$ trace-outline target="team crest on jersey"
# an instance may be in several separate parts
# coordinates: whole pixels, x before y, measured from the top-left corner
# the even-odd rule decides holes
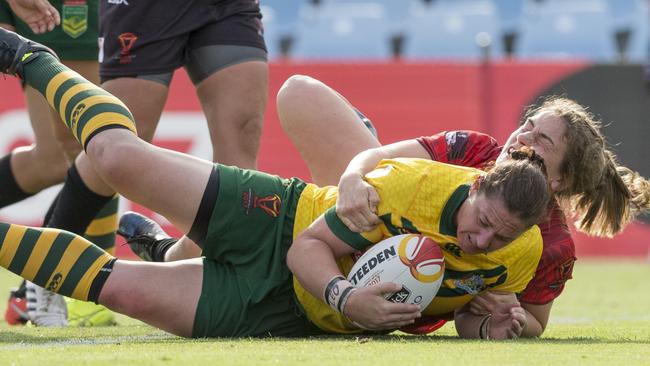
[[[274,218],[278,217],[280,213],[281,207],[281,199],[279,195],[275,194],[262,197],[256,195],[252,188],[249,188],[247,191],[243,192],[242,199],[242,206],[245,210],[247,216],[252,209],[261,209],[265,213],[270,216]]]
[[[476,295],[485,289],[486,287],[484,279],[480,276],[476,274],[473,274],[465,278],[457,279],[453,280],[455,287],[463,290],[468,294],[472,295]]]
[[[117,37],[120,44],[121,49],[120,54],[120,64],[126,64],[130,63],[135,56],[131,54],[131,50],[134,45],[138,39],[138,36],[133,33],[128,32],[121,34]]]
[[[88,28],[88,6],[85,0],[80,1],[66,0],[62,8],[62,30],[68,35],[73,38],[77,38],[86,32]]]

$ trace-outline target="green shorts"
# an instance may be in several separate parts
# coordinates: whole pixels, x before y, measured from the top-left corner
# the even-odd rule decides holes
[[[219,165],[219,190],[203,247],[204,269],[202,293],[198,303],[193,332],[193,337],[286,336],[305,336],[320,333],[307,319],[296,303],[291,274],[286,264],[286,254],[292,242],[293,223],[297,204],[305,183],[298,179],[289,180],[259,172]]]
[[[2,0],[0,4],[0,22],[14,26],[17,32],[23,36],[45,45],[53,49],[61,60],[98,60],[98,35],[99,31],[98,18],[99,0],[87,0],[85,5],[63,8],[63,0],[50,0],[51,4],[58,10],[61,16],[61,24],[52,31],[38,35],[34,34],[26,23],[16,17],[6,1]]]

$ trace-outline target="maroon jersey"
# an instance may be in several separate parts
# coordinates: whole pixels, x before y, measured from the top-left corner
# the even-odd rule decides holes
[[[575,259],[575,248],[563,212],[554,201],[546,219],[538,224],[543,240],[543,251],[534,277],[519,296],[521,302],[537,305],[547,304],[552,301],[562,293],[566,281],[571,278],[573,266]],[[451,164],[480,168],[490,167],[502,150],[495,139],[488,135],[473,131],[448,131],[431,136],[421,137],[416,140],[427,150],[433,160]],[[438,318],[420,318],[414,325],[401,329],[407,332],[421,334],[431,332],[443,325],[445,321]]]

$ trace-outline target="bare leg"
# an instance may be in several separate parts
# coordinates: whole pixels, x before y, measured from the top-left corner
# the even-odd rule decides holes
[[[151,142],[163,111],[168,95],[168,87],[160,83],[147,80],[126,77],[124,78],[118,78],[107,81],[102,84],[102,88],[115,96],[119,99],[128,107],[132,114],[138,130],[138,136],[147,142]]]
[[[138,131],[138,136],[149,143],[152,139],[161,115],[168,93],[168,88],[162,84],[146,80],[142,80],[134,78],[116,78],[108,81],[102,84],[102,88],[114,95],[124,103],[130,110],[135,120]],[[76,161],[77,168],[84,182],[93,192],[105,196],[110,196],[115,193],[113,187],[102,179],[84,153],[79,155]]]
[[[69,163],[56,140],[52,138],[53,134],[51,109],[41,94],[30,87],[26,87],[25,92],[29,115],[35,139],[34,144],[17,148],[12,151],[11,161],[12,171],[17,183],[25,192],[36,193],[50,186],[60,183],[64,180]]]
[[[264,111],[267,103],[268,75],[268,68],[266,62],[252,61],[237,64],[218,71],[200,83],[197,87],[197,93],[207,118],[213,147],[213,160],[228,165],[234,165],[242,168],[255,169],[257,153],[259,149],[259,142],[262,131]]]
[[[115,263],[113,271],[106,282],[99,297],[99,302],[113,310],[140,320],[171,333],[181,336],[188,337],[192,335],[195,314],[202,288],[203,267],[202,260],[198,258],[170,263],[158,263],[119,261]]]
[[[254,61],[233,65],[217,72],[198,84],[197,91],[207,118],[213,147],[213,160],[224,164],[231,165],[252,169],[256,169],[256,160],[263,123],[263,116],[267,101],[268,77],[268,68],[266,62]],[[188,237],[183,237],[165,253],[165,260],[170,261],[201,256],[201,249]]]
[[[125,197],[165,216],[181,231],[188,232],[194,220],[210,174],[213,168],[213,163],[185,154],[157,147],[145,142],[127,130],[115,129],[100,132],[88,144],[86,155],[102,180]]]
[[[336,185],[349,162],[355,155],[367,149],[381,146],[361,121],[350,103],[342,96],[333,89],[321,82],[308,76],[294,75],[285,82],[277,96],[277,107],[281,125],[298,150],[301,156],[307,164],[315,183],[321,185]]]

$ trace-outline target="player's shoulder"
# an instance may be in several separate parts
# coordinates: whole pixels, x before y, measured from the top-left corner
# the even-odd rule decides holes
[[[432,159],[453,164],[460,165],[481,167],[495,159],[501,151],[501,147],[493,137],[487,134],[470,130],[457,130],[453,131],[446,131],[430,136],[417,139],[425,149],[430,154]]]

